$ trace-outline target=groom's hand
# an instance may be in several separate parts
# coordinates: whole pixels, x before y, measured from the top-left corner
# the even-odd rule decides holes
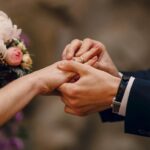
[[[32,77],[36,83],[36,84],[38,88],[39,94],[48,94],[55,90],[57,88],[62,84],[70,80],[73,76],[73,74],[69,72],[65,72],[60,70],[59,68],[58,70],[57,64],[58,66],[58,62],[57,62],[53,64],[40,70],[36,71],[31,74],[32,76]]]
[[[57,63],[56,63],[52,65],[42,69],[33,73],[34,79],[35,77],[40,88],[40,93],[45,94],[49,93],[53,91],[59,87],[62,84],[71,80],[72,79],[76,79],[76,73],[66,72],[62,71],[57,68]],[[78,62],[86,64],[91,66],[95,64],[98,60],[98,56],[100,53],[101,52],[98,46],[97,46],[90,48],[90,51],[85,52],[82,56],[76,57],[74,57],[74,60]],[[74,42],[72,42],[71,48],[74,50],[77,48],[78,48],[75,41],[75,45],[73,44]],[[84,61],[83,59],[84,57]]]
[[[99,56],[101,53],[101,47],[99,45],[89,46],[85,49],[89,49],[87,50],[83,53],[82,54],[77,56],[75,55],[79,50],[82,46],[82,45],[87,44],[77,39],[74,40],[69,44],[66,46],[62,54],[62,59],[65,60],[74,60],[78,62],[83,63],[90,61],[95,57],[97,57],[97,61],[99,57]]]
[[[82,41],[77,39],[73,40],[70,44],[68,44],[63,52],[62,57],[65,60],[70,60],[74,58],[72,57],[80,57],[82,56],[84,60],[84,53],[86,53],[90,52],[93,47],[97,47],[99,49],[100,53],[100,54],[96,56],[98,56],[98,60],[96,64],[94,65],[96,69],[102,70],[111,74],[117,77],[119,77],[119,74],[117,69],[108,53],[104,45],[100,42],[87,38]]]
[[[90,66],[73,61],[63,61],[59,63],[58,64],[58,68],[64,71],[70,72],[74,72],[74,73],[79,75],[81,77],[80,78],[77,82],[73,83],[65,83],[59,87],[59,89],[62,94],[62,99],[66,105],[65,108],[65,112],[75,115],[81,116],[86,115],[93,112],[98,112],[106,109],[110,107],[112,103],[112,101],[116,94],[120,82],[120,78],[115,77],[103,71],[98,70]]]
[[[75,73],[63,71],[59,69],[58,70],[57,64],[60,62],[57,62],[47,67],[32,73],[32,77],[36,83],[38,90],[40,94],[48,94],[55,90],[56,89],[61,85],[66,82],[70,81],[70,80],[74,79],[74,78],[77,74]],[[88,56],[85,52],[84,57],[86,58],[87,62],[83,62],[87,65],[93,66],[92,65],[98,60],[97,56],[96,56],[91,59],[90,58],[91,55],[93,55],[93,51],[92,53],[88,53]],[[97,53],[97,49],[95,49],[96,51]]]

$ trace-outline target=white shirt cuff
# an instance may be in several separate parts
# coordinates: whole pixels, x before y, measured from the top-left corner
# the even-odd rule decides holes
[[[118,73],[121,78],[123,77],[123,74],[120,72]]]
[[[119,111],[119,113],[118,114],[122,116],[126,116],[126,109],[128,101],[129,96],[133,83],[135,79],[134,77],[131,77],[129,81],[126,89],[123,97]]]

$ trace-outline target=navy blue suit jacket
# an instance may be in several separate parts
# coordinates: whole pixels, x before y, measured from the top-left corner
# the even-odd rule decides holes
[[[124,117],[118,116],[120,115],[113,114],[111,109],[106,110],[100,113],[101,117],[103,122],[109,122],[120,121],[124,120],[125,122],[125,132],[128,133],[139,135],[146,136],[150,137],[150,70],[148,71],[129,72],[125,72],[123,73],[129,76],[132,76],[136,78],[131,89],[130,93],[126,110],[126,116]]]

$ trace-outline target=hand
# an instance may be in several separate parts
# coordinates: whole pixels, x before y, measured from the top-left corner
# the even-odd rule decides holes
[[[32,77],[38,85],[37,86],[39,90],[39,93],[43,94],[47,94],[50,93],[56,89],[62,84],[69,81],[75,77],[76,75],[75,73],[67,72],[62,71],[57,68],[57,66],[58,62],[52,65],[37,71],[33,73],[32,72]],[[84,55],[86,62],[84,62],[85,64],[90,65],[94,65],[98,59],[98,57],[96,56],[92,58],[91,57],[96,53],[98,53],[98,49],[94,48],[93,49],[90,53],[85,53]],[[75,57],[76,61],[80,61],[79,57]]]
[[[117,77],[119,77],[119,74],[117,69],[109,55],[104,45],[101,43],[97,41],[90,39],[85,39],[82,41],[81,41],[77,39],[75,40],[74,40],[69,44],[68,44],[63,52],[62,57],[65,60],[70,60],[74,58],[72,57],[80,57],[85,53],[90,52],[92,48],[96,47],[98,48],[100,53],[99,53],[98,57],[98,61],[97,62],[94,66],[96,68],[100,70],[102,70],[111,74]],[[83,57],[84,59],[84,56]]]
[[[62,71],[57,68],[57,63],[54,64],[50,66],[40,70],[33,73],[33,76],[36,77],[37,82],[41,93],[44,94],[50,93],[51,92],[58,88],[60,85],[68,81],[69,81],[74,78],[76,74],[74,73],[67,73]],[[91,47],[90,51],[85,52],[83,55],[80,56],[84,57],[84,62],[82,62],[82,61],[81,57],[73,57],[73,58],[75,61],[83,63],[89,65],[93,65],[97,62],[98,58],[98,57],[96,56],[100,54],[100,50],[98,46],[97,48],[96,46],[92,48]],[[73,47],[71,48],[75,49],[76,48],[72,45]]]
[[[47,94],[51,92],[62,84],[70,80],[72,77],[73,76],[72,73],[62,71],[59,69],[57,67],[58,62],[54,64],[40,70],[36,71],[31,74],[30,74],[36,83],[38,88],[39,94]]]
[[[112,103],[112,101],[116,94],[119,86],[120,80],[120,78],[115,77],[103,71],[98,70],[90,66],[78,63],[79,62],[69,61],[65,61],[58,63],[58,68],[64,71],[73,72],[77,74],[79,74],[80,78],[77,82],[73,83],[65,83],[59,87],[59,89],[62,94],[62,99],[66,105],[65,108],[65,112],[75,115],[81,116],[89,114],[89,113],[98,112],[106,109],[109,108]]]

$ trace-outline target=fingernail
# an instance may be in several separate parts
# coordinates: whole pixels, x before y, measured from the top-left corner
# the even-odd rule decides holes
[[[67,57],[68,60],[72,59],[72,54],[68,54]]]
[[[97,60],[99,58],[96,56],[92,58],[94,59],[92,60]]]

